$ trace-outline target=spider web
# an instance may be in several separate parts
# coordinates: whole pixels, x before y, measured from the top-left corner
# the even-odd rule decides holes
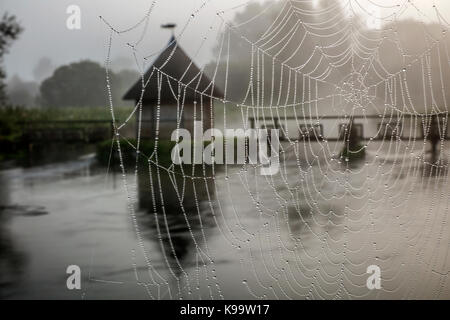
[[[140,148],[145,122],[141,121],[145,106],[141,98],[128,118],[121,122],[116,121],[111,97],[110,106],[115,136],[114,143],[119,159],[131,222],[136,234],[139,249],[130,251],[137,282],[152,299],[175,298],[337,299],[350,298],[448,298],[449,257],[447,248],[450,240],[447,223],[449,206],[447,175],[447,88],[449,81],[448,24],[440,12],[438,2],[429,4],[434,10],[433,25],[427,23],[430,18],[416,6],[415,1],[402,1],[388,6],[374,0],[323,1],[286,0],[266,3],[248,17],[241,15],[237,22],[231,19],[235,13],[253,5],[252,1],[217,12],[192,58],[205,49],[207,39],[217,36],[214,62],[201,69],[196,82],[173,78],[160,68],[153,67],[150,77],[144,77],[150,61],[159,54],[143,46],[158,1],[153,1],[142,19],[129,28],[120,30],[102,18],[110,30],[106,63],[108,94],[112,97],[109,70],[113,42],[129,48],[141,73],[143,88],[156,77],[158,85],[167,82],[177,103],[177,129],[181,128],[184,109],[183,93],[188,89],[196,91],[195,118],[203,122],[203,110],[214,107],[214,125],[222,129],[255,127],[280,129],[280,171],[274,176],[260,176],[258,164],[166,166],[159,160],[161,102],[156,102],[156,124],[153,153],[145,155]],[[407,12],[414,13],[420,35],[413,33],[420,45],[413,51],[403,44],[405,28],[401,18]],[[215,1],[203,1],[176,33],[176,41],[181,41],[200,14]],[[362,131],[360,146],[344,155],[342,151],[348,143],[345,134],[352,126]],[[370,291],[366,285],[369,265],[380,266],[382,288]],[[224,97],[211,95],[211,90],[198,90],[197,81],[207,73],[212,83],[223,89]],[[136,151],[136,166],[131,172],[124,164],[123,142]],[[129,142],[120,132],[137,118],[137,143]],[[437,154],[432,159],[428,136],[437,126],[439,135]],[[133,42],[123,41],[126,34],[137,31]],[[351,159],[363,151],[366,156],[357,162]],[[379,25],[373,29],[366,25],[367,18]],[[255,27],[262,21],[266,23],[262,33]],[[156,247],[149,248],[148,237],[154,240]],[[203,103],[211,97],[215,106]],[[149,202],[143,214],[142,202]]]

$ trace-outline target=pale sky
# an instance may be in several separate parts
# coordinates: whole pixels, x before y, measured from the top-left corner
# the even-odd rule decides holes
[[[49,57],[56,66],[87,58],[104,63],[107,51],[108,30],[99,17],[101,15],[119,30],[133,25],[143,17],[153,0],[0,0],[0,11],[15,14],[25,29],[19,40],[15,42],[4,62],[9,77],[16,74],[27,80],[32,80],[32,70],[40,58]],[[138,51],[143,57],[162,48],[170,37],[170,31],[160,29],[160,24],[173,21],[178,24],[177,33],[188,21],[188,27],[180,38],[180,43],[200,66],[211,59],[211,49],[216,42],[217,31],[220,20],[216,15],[217,11],[228,10],[226,17],[231,19],[234,13],[244,8],[247,3],[264,0],[158,0],[149,20],[149,25]],[[440,13],[450,22],[450,0],[410,0],[419,10],[410,5],[400,18],[423,17],[425,21],[435,20],[436,14],[432,6],[434,2]],[[368,17],[358,5],[372,12],[374,3],[380,5],[379,15],[386,16],[398,8],[383,8],[402,3],[408,0],[340,0],[344,2],[350,1],[353,8]],[[115,37],[111,55],[113,59],[124,56],[131,58],[131,52],[126,42],[138,40],[141,28],[125,35]],[[66,26],[66,21],[69,16],[66,12],[67,6],[75,4],[81,8],[81,30],[69,30]],[[203,47],[198,50],[204,36],[208,38]],[[198,8],[202,8],[192,19],[191,16]],[[240,5],[244,5],[234,10],[229,9]]]

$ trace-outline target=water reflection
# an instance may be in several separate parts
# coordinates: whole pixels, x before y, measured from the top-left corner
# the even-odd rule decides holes
[[[140,215],[139,224],[149,239],[157,243],[167,265],[176,277],[180,276],[185,269],[194,265],[195,255],[206,247],[208,236],[216,226],[213,215],[215,200],[213,184],[211,179],[192,179],[178,169],[174,174],[163,170],[157,171],[155,167],[150,168],[138,175],[138,197],[140,210],[144,211],[146,215]],[[204,176],[211,176],[209,169]]]
[[[99,281],[86,282],[86,298],[149,298],[136,283],[136,273],[152,294],[151,298],[306,298],[387,298],[449,296],[432,291],[438,287],[447,288],[438,274],[446,274],[450,262],[446,252],[450,237],[446,223],[449,209],[445,202],[450,186],[441,175],[435,175],[414,155],[400,158],[387,151],[369,150],[365,161],[349,163],[312,157],[297,163],[293,157],[281,170],[282,176],[262,177],[254,170],[241,171],[239,166],[215,175],[215,180],[202,178],[213,173],[195,169],[194,175],[201,178],[191,179],[192,167],[183,174],[179,170],[174,174],[161,169],[143,167],[139,169],[137,222],[149,260],[141,251],[127,213],[126,199],[119,177],[116,188],[111,176],[106,179],[104,170],[89,169],[93,159],[82,158],[69,162],[0,173],[0,286],[2,296],[25,298],[79,298],[81,294],[67,291],[64,280],[67,265],[76,264],[89,271],[91,278]],[[383,271],[385,290],[377,292],[366,289],[366,266],[377,263]],[[134,186],[134,175],[132,171],[126,176],[131,191]],[[421,261],[432,261],[427,266]]]
[[[18,249],[11,231],[9,227],[11,220],[9,193],[9,186],[3,174],[0,171],[0,251],[0,298],[7,298],[13,295],[18,288],[18,283],[23,275],[26,259],[25,254]]]
[[[430,163],[426,162],[421,165],[421,173],[423,177],[443,177],[447,176],[448,172],[448,163],[445,161],[439,160],[441,161],[437,161],[434,163]]]

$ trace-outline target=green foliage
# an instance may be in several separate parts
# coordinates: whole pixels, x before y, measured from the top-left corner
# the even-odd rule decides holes
[[[117,169],[120,163],[117,145],[117,140],[114,140],[114,144],[112,146],[112,140],[108,140],[97,144],[97,159],[99,164],[103,166],[110,166]],[[172,165],[175,171],[180,170],[181,166],[173,164],[171,156],[172,149],[176,145],[176,141],[166,140],[158,140],[157,152],[159,164],[167,168]],[[120,146],[124,164],[125,166],[130,168],[136,166],[136,158],[137,154],[136,149],[132,146],[136,146],[136,139],[120,139]],[[148,166],[148,157],[154,162],[156,162],[156,157],[154,153],[155,147],[155,139],[141,139],[140,144],[140,160],[139,165]],[[205,164],[195,164],[195,166],[199,168],[200,172],[204,168],[207,170],[211,170],[212,166]],[[237,143],[238,139],[234,137],[234,155],[237,151]],[[207,141],[203,141],[203,149],[212,142]],[[218,170],[224,167],[220,164],[215,164],[214,167]],[[191,154],[194,155],[194,143],[192,140],[191,147],[192,147]],[[190,167],[194,164],[187,164],[185,165]]]
[[[22,138],[23,133],[23,123],[30,122],[71,120],[75,121],[80,120],[111,120],[110,110],[106,107],[84,108],[60,108],[38,109],[28,109],[20,107],[7,106],[0,109],[0,160],[11,159],[15,159],[23,155],[28,147],[24,142]],[[124,120],[128,117],[132,110],[131,106],[130,108],[115,108],[116,119]],[[87,126],[87,124],[79,123],[58,123],[58,128]]]
[[[29,109],[21,107],[11,106],[0,108],[0,118],[9,122],[42,121],[73,120],[111,120],[111,115],[109,107],[101,107],[79,108],[74,107],[62,108],[45,108],[41,109],[37,108],[33,109]],[[116,119],[125,120],[134,109],[131,107],[121,107],[114,109]]]
[[[111,152],[112,140],[107,140],[97,145],[97,159],[100,165],[105,166],[110,165],[115,168],[119,165],[119,159],[118,154],[117,141],[115,141]],[[137,153],[135,148],[132,146],[136,146],[136,139],[120,139],[120,145],[121,151],[125,166],[130,167],[135,165]],[[157,149],[158,159],[158,163],[166,167],[172,164],[171,155],[171,150],[175,145],[175,141],[165,140],[159,140]],[[147,163],[147,157],[151,157],[152,161],[157,161],[153,153],[155,149],[155,140],[143,140],[140,141],[140,158],[141,162]],[[111,156],[111,163],[110,160],[110,154]]]
[[[19,126],[16,122],[12,121],[11,117],[7,114],[4,114],[0,108],[0,161],[7,159],[14,158],[17,154],[19,148],[20,148],[19,144],[21,135]]]

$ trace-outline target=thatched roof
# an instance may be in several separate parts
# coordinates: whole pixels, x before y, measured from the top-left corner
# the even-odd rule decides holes
[[[175,103],[174,94],[178,96],[179,86],[178,81],[182,84],[181,89],[181,98],[186,91],[185,101],[199,100],[203,92],[205,101],[209,95],[220,98],[224,97],[221,90],[214,86],[209,78],[203,73],[200,70],[179,45],[173,36],[168,45],[160,55],[155,60],[144,75],[144,82],[148,81],[143,96],[143,101],[157,101],[158,97],[158,71],[161,71],[161,103]],[[122,98],[125,100],[132,100],[139,101],[142,89],[142,82],[140,77]]]

